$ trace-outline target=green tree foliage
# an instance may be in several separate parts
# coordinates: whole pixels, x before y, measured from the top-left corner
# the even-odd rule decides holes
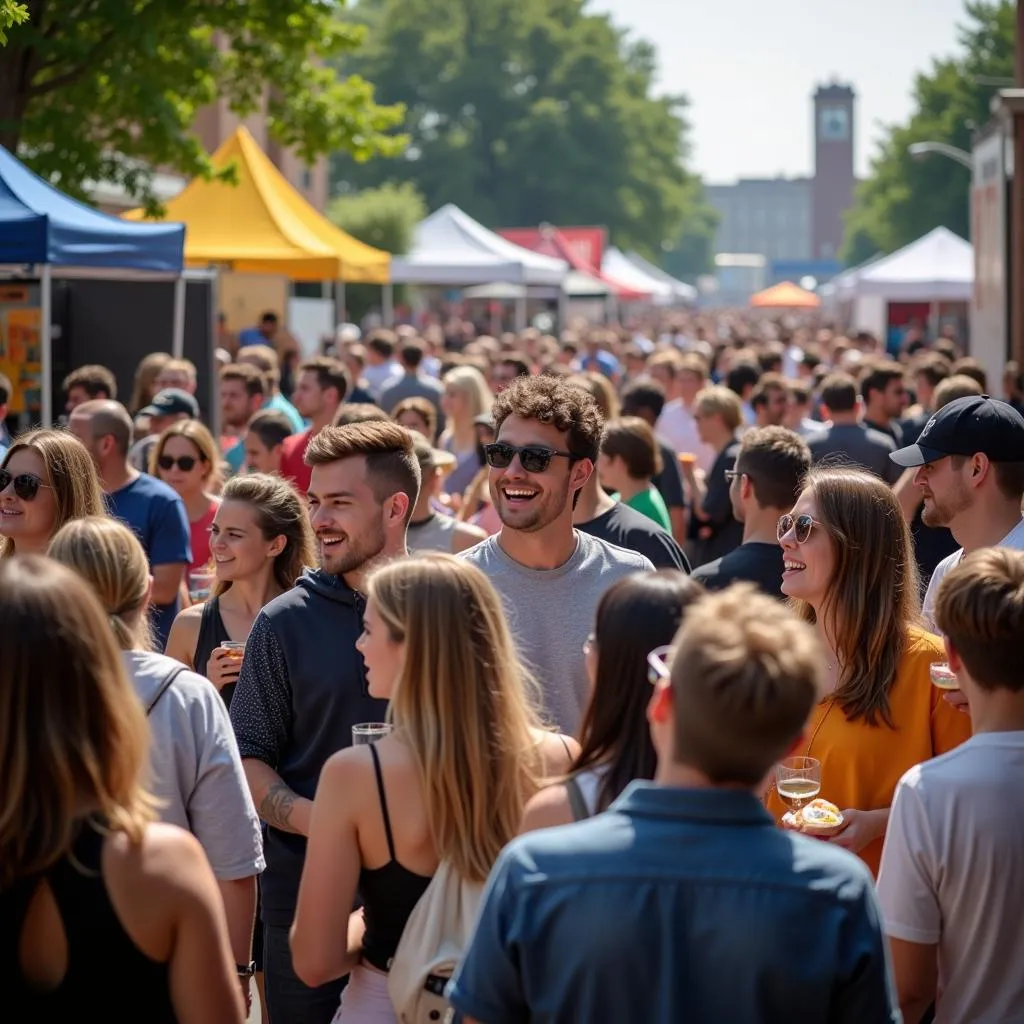
[[[28,10],[25,5],[14,0],[0,0],[0,45],[6,44],[7,40],[6,30],[24,22],[28,19]]]
[[[29,16],[0,51],[0,144],[19,151],[32,167],[70,193],[81,195],[83,183],[91,179],[118,182],[135,198],[152,206],[151,167],[170,167],[188,176],[212,173],[206,154],[191,128],[200,109],[220,98],[241,117],[265,109],[274,138],[311,163],[322,153],[344,148],[357,159],[400,152],[405,140],[390,133],[403,120],[401,108],[377,106],[372,86],[359,76],[340,77],[329,63],[358,48],[364,36],[363,27],[339,20],[335,0],[26,0]]]
[[[714,239],[720,216],[705,200],[701,184],[695,181],[693,185],[694,199],[691,203],[675,242],[664,247],[660,264],[665,271],[678,279],[693,281],[700,275],[714,272]]]
[[[489,226],[531,226],[541,223],[606,225],[614,242],[658,258],[665,240],[673,242],[696,197],[686,168],[688,128],[683,97],[654,97],[652,87],[656,69],[653,48],[616,30],[607,17],[586,13],[586,0],[364,0],[356,10],[370,28],[366,45],[343,65],[375,82],[382,101],[405,104],[410,147],[401,161],[358,166],[343,157],[335,161],[335,178],[357,188],[390,180],[413,182],[431,209],[452,201]]]
[[[427,205],[411,183],[406,182],[399,185],[386,184],[378,188],[369,188],[356,193],[339,195],[330,204],[327,211],[328,218],[352,236],[365,243],[394,254],[408,253],[413,240],[414,227],[427,215]]]
[[[967,238],[969,234],[969,170],[938,154],[915,160],[907,151],[912,142],[939,141],[970,151],[973,128],[982,126],[990,119],[990,102],[1000,82],[1012,78],[1014,67],[1015,9],[1014,0],[976,0],[966,5],[966,21],[960,31],[960,54],[936,61],[928,72],[917,76],[914,89],[915,111],[907,124],[888,128],[868,178],[858,188],[854,207],[847,216],[847,230],[843,255],[847,265],[855,265],[879,251],[890,252],[909,243],[940,224]]]

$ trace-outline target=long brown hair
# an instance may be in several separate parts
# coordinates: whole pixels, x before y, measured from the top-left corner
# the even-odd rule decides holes
[[[45,872],[71,849],[79,822],[90,815],[139,843],[147,822],[153,819],[154,803],[139,782],[148,762],[149,732],[144,712],[129,682],[104,611],[89,586],[73,571],[41,556],[23,556],[0,561],[0,634],[4,637],[0,673],[0,891],[15,880]]]
[[[222,495],[223,501],[231,501],[247,504],[251,508],[258,528],[266,542],[283,535],[286,539],[285,546],[273,561],[273,572],[275,581],[281,590],[290,590],[306,567],[314,567],[317,563],[314,536],[304,504],[293,486],[281,478],[266,474],[249,474],[232,478],[226,485]],[[230,588],[232,582],[216,581],[212,596],[218,596]]]
[[[50,429],[36,429],[17,437],[7,452],[0,466],[6,466],[17,451],[28,448],[38,454],[44,465],[45,483],[51,487],[54,495],[55,513],[51,536],[70,520],[86,516],[104,516],[106,512],[101,486],[91,455],[79,439],[66,430]],[[0,537],[0,558],[16,553],[14,543],[10,538]]]
[[[845,467],[821,467],[810,470],[803,489],[812,493],[821,527],[829,537],[835,558],[835,567],[822,610],[825,626],[834,641],[840,679],[834,697],[849,719],[892,725],[889,697],[906,645],[908,628],[919,623],[918,575],[910,531],[891,488],[873,474]],[[804,620],[813,624],[818,619],[810,605],[798,601],[793,603]]]
[[[439,859],[450,861],[467,881],[484,881],[503,846],[516,835],[526,801],[538,790],[543,769],[530,680],[518,660],[499,596],[481,571],[469,563],[441,553],[396,560],[374,572],[367,589],[393,639],[406,642],[406,656],[390,706],[396,727],[405,732],[420,775],[430,828]]]

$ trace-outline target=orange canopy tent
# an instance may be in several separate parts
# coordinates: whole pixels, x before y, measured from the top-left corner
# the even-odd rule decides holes
[[[225,265],[238,272],[280,274],[294,281],[338,281],[352,283],[387,284],[390,280],[390,255],[354,239],[324,217],[290,184],[243,126],[239,128],[210,157],[217,169],[235,161],[237,185],[194,178],[178,196],[166,203],[164,219],[186,224],[185,257],[188,266]],[[127,220],[143,220],[145,211],[135,209],[124,215]]]
[[[812,292],[806,290],[791,282],[782,282],[752,296],[750,300],[750,306],[760,308],[768,308],[809,309],[819,307],[821,303],[820,298]]]

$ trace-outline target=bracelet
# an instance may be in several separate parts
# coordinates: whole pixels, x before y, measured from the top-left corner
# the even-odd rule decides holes
[[[236,969],[237,975],[241,978],[250,978],[255,974],[256,970],[255,961],[251,961],[246,965],[236,964]]]

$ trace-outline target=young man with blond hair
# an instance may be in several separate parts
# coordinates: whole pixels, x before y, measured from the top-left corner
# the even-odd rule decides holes
[[[1019,1020],[1024,1004],[1024,977],[1016,968],[1024,956],[1024,933],[1020,926],[1020,909],[1024,902],[1024,876],[1016,867],[1024,861],[1024,817],[1021,813],[1021,790],[1024,783],[1024,669],[1021,658],[1021,638],[1024,634],[1024,553],[1006,548],[985,548],[967,556],[946,575],[937,591],[935,623],[944,636],[949,666],[955,672],[970,709],[974,735],[955,750],[910,769],[899,783],[892,806],[878,883],[879,897],[892,950],[898,993],[905,1021],[917,1021],[934,1001],[936,1023]]]
[[[506,846],[490,876],[473,938],[448,995],[468,1023],[542,1020],[554,1024],[582,1021],[741,1021],[761,1024],[898,1021],[870,873],[856,857],[827,843],[775,828],[758,795],[777,761],[801,747],[808,717],[823,690],[824,658],[813,629],[775,601],[744,586],[702,598],[685,613],[670,670],[651,654],[659,677],[647,711],[658,764],[654,782],[634,781],[606,813],[573,825],[531,832]]]

